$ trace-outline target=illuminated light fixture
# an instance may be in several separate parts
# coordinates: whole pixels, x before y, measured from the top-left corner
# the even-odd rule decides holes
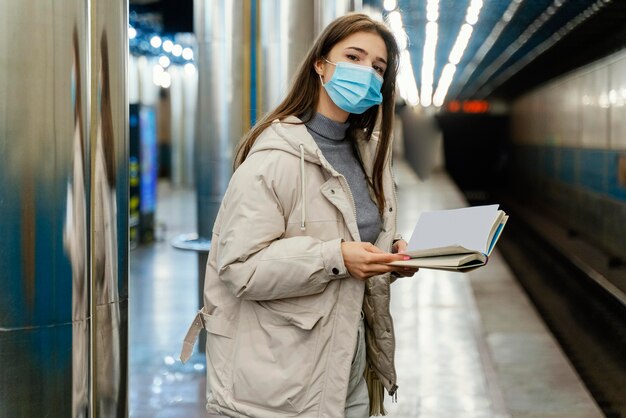
[[[172,55],[173,55],[177,57],[181,56],[183,49],[181,45],[177,44],[175,44],[172,49]]]
[[[401,14],[396,9],[387,15],[387,23],[393,34],[400,51],[399,67],[397,79],[397,88],[400,95],[409,105],[414,106],[419,104],[419,96],[416,84],[409,51],[406,49],[408,45],[408,37],[403,27]]]
[[[439,14],[438,12],[439,4],[438,0],[429,0],[427,4],[427,17],[428,21],[426,25],[426,35],[424,45],[421,73],[421,102],[422,106],[427,107],[431,105],[433,88],[436,51],[438,36],[438,26],[437,21]]]
[[[400,95],[410,106],[416,106],[419,102],[419,96],[417,86],[415,81],[413,69],[412,67],[410,54],[408,50],[402,50],[400,57],[400,61],[398,79],[398,86]]]
[[[479,14],[481,9],[483,5],[483,1],[481,0],[477,0],[471,2],[466,13],[466,22],[471,25],[475,25],[477,23]]]
[[[470,38],[473,31],[473,27],[469,24],[465,23],[462,26],[458,36],[449,56],[449,62],[455,65],[459,63],[462,56],[466,48]]]
[[[161,67],[166,68],[170,65],[171,61],[170,60],[167,56],[163,55],[159,57],[158,61]]]
[[[387,19],[390,27],[393,31],[401,30],[403,28],[403,24],[401,15],[399,11],[395,10],[396,11],[393,11],[387,15]]]
[[[128,35],[129,39],[135,39],[136,35],[137,37],[137,32],[135,28],[131,26],[129,26],[128,31]]]
[[[165,52],[171,53],[174,45],[172,41],[170,40],[165,40],[163,43],[162,47]]]
[[[393,33],[396,40],[396,42],[400,51],[405,50],[408,46],[408,37],[405,31],[403,30],[399,30],[401,31],[394,31]]]
[[[463,112],[468,113],[486,113],[489,109],[489,104],[487,101],[479,100],[467,100],[469,101],[464,101],[462,106]]]
[[[437,89],[433,97],[433,105],[437,107],[441,107],[443,105],[446,95],[455,73],[456,69],[456,65],[449,63],[445,65],[441,75]]]
[[[192,63],[188,63],[184,65],[184,70],[187,75],[194,75],[196,72],[196,68],[194,64]]]
[[[159,48],[162,44],[162,41],[160,37],[156,35],[152,37],[150,41],[151,46],[155,48]]]
[[[171,85],[171,75],[166,71],[164,69],[161,65],[157,64],[153,67],[153,83],[158,86],[165,88],[169,88]]]
[[[164,88],[169,88],[171,85],[171,76],[168,72],[165,72],[161,75],[160,86]]]
[[[545,40],[534,48],[521,59],[509,67],[486,85],[481,88],[477,95],[479,97],[485,97],[497,87],[503,83],[531,62],[537,57],[542,54],[560,40],[568,33],[587,19],[586,14],[590,9],[595,14],[595,10],[592,5],[571,20],[558,30],[554,32],[552,36]],[[598,6],[599,11],[605,2],[602,0],[597,0],[594,5]],[[563,3],[555,1],[553,6],[558,7]],[[472,94],[478,90],[475,87]]]
[[[430,22],[435,22],[438,20],[439,14],[439,0],[429,0],[426,7],[427,13],[427,20]]]
[[[383,6],[386,11],[391,11],[397,8],[397,0],[384,0],[384,2]]]
[[[489,104],[487,101],[477,100],[470,100],[461,102],[457,100],[453,100],[447,104],[447,111],[454,113],[462,111],[465,113],[486,113],[489,109]]]
[[[188,47],[187,47],[183,49],[182,53],[182,57],[186,60],[192,60],[194,55],[192,49]]]
[[[490,78],[510,59],[512,55],[521,49],[536,32],[553,16],[555,12],[551,15],[546,8],[543,13],[534,20],[515,41],[511,43],[499,57],[487,67],[481,75],[472,86],[467,93],[468,96],[471,96],[478,91],[481,87],[485,85]],[[552,6],[556,9],[562,6],[563,3],[555,0]],[[568,25],[573,22],[571,20]]]
[[[494,27],[474,56],[469,64],[465,66],[464,70],[459,77],[457,85],[462,86],[466,85],[467,82],[478,66],[499,38],[503,31],[516,13],[520,6],[522,0],[513,0],[503,14],[499,22]],[[455,93],[458,92],[459,88],[455,89]]]
[[[153,81],[158,87],[160,84],[161,76],[164,72],[165,71],[163,67],[161,65],[157,64],[153,66]]]
[[[472,0],[469,5],[466,14],[466,22],[461,27],[458,35],[449,56],[449,62],[445,65],[439,80],[433,99],[433,104],[437,107],[442,107],[456,71],[456,66],[460,61],[467,46],[473,32],[473,26],[477,21],[483,4],[483,0]]]
[[[454,112],[454,113],[459,111],[461,107],[460,102],[456,100],[452,101],[447,105],[448,112]]]
[[[439,0],[428,0],[426,7],[427,23],[425,28],[426,32],[423,54],[421,73],[421,105],[428,108],[432,103],[432,99],[434,76],[435,61],[438,36],[438,25],[437,21],[439,16]]]

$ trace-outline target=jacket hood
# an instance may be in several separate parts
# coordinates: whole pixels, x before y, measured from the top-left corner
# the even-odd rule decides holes
[[[310,162],[317,164],[321,164],[321,153],[314,140],[308,131],[302,120],[294,116],[289,116],[283,120],[275,120],[257,139],[250,152],[250,154],[261,151],[268,150],[280,150],[291,154],[299,158],[304,157],[304,160]]]
[[[291,154],[300,159],[300,190],[304,197],[301,206],[301,223],[300,227],[302,231],[306,231],[306,180],[305,161],[325,167],[334,176],[340,175],[324,157],[321,151],[307,129],[302,120],[294,116],[289,116],[282,120],[274,120],[272,124],[260,134],[250,151],[249,154],[266,150],[280,150]],[[366,141],[363,136],[357,134],[356,140],[367,176],[371,178],[371,172],[376,148],[378,144],[378,135],[372,135],[370,140]]]

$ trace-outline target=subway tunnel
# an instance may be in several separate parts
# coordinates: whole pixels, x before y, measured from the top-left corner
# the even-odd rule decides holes
[[[0,0],[0,283],[0,417],[220,417],[206,408],[208,334],[203,330],[186,363],[178,359],[189,327],[202,305],[206,265],[212,251],[214,224],[232,177],[236,146],[244,135],[283,101],[310,47],[334,19],[357,11],[383,22],[395,37],[399,53],[393,120],[392,169],[397,200],[396,231],[411,243],[419,216],[434,211],[496,205],[510,217],[485,266],[465,271],[423,268],[390,284],[398,390],[384,395],[384,407],[389,417],[626,417],[626,3],[616,0],[124,0],[117,2],[65,0],[50,2]],[[274,416],[317,416],[322,413],[313,407]],[[268,392],[274,376],[267,376]]]

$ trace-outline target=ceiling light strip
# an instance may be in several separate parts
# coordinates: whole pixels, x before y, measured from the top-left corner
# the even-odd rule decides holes
[[[412,106],[419,104],[419,96],[410,56],[408,49],[408,37],[404,28],[402,18],[400,11],[395,9],[397,3],[388,2],[387,6],[395,8],[387,14],[386,21],[397,42],[400,52],[399,73],[398,71],[397,82],[398,92],[405,102]]]
[[[449,62],[445,65],[438,83],[436,92],[433,97],[432,104],[439,108],[443,104],[456,71],[456,66],[460,61],[467,46],[473,32],[473,25],[477,23],[481,8],[483,4],[483,0],[471,0],[470,4],[467,9],[465,21],[461,27],[453,47],[449,55]]]
[[[521,4],[525,0],[512,0],[508,7],[503,14],[501,18],[492,30],[474,56],[469,64],[465,66],[457,81],[455,84],[456,88],[453,89],[451,93],[455,95],[462,90],[465,85],[478,66],[499,38],[503,31],[513,19]]]
[[[479,91],[477,95],[480,97],[485,97],[491,93],[494,89],[503,83],[559,41],[575,28],[599,11],[604,6],[613,0],[597,0],[596,2],[580,13],[557,31],[549,38],[537,46],[524,57],[511,66]]]
[[[540,29],[544,26],[544,25],[566,1],[562,0],[555,0],[552,4],[526,28],[522,34],[512,43],[505,50],[496,60],[489,65],[467,92],[465,96],[469,97],[473,95],[484,85],[488,82],[492,75],[500,69],[511,57],[517,51]]]
[[[409,51],[405,49],[401,52],[400,61],[400,68],[398,78],[398,83],[401,97],[411,106],[415,106],[419,104],[419,96],[412,65]]]
[[[426,7],[428,21],[425,28],[426,34],[424,46],[421,73],[421,100],[422,106],[427,107],[431,105],[432,101],[435,61],[438,36],[438,25],[437,21],[439,16],[439,0],[428,0]]]

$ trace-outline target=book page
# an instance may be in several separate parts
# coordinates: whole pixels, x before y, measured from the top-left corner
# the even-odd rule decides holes
[[[481,254],[472,253],[474,254],[460,254],[418,258],[404,261],[396,261],[388,264],[392,265],[429,268],[445,268],[454,269],[471,263],[473,265],[481,265],[485,264],[487,257]]]
[[[456,246],[461,246],[469,250],[487,253],[487,248],[491,231],[498,214],[498,205],[484,205],[479,206],[448,210],[426,212],[422,213],[417,223],[408,245],[407,251],[417,251],[426,249]]]

